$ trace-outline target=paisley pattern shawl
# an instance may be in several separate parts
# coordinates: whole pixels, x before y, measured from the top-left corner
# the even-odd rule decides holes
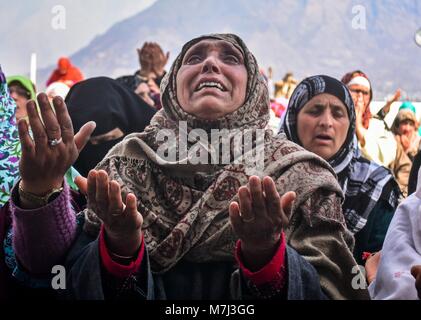
[[[298,207],[306,205],[321,215],[333,212],[333,216],[323,218],[333,220],[344,226],[344,220],[340,210],[335,211],[328,205],[326,209],[313,207],[309,199],[316,190],[323,190],[330,194],[335,194],[340,208],[341,192],[331,167],[322,159],[287,140],[284,135],[274,136],[271,130],[264,130],[264,169],[259,171],[248,158],[253,156],[254,149],[236,161],[225,164],[194,165],[185,159],[169,162],[159,157],[157,150],[163,143],[157,139],[158,131],[164,129],[173,130],[179,138],[181,127],[178,121],[187,121],[186,131],[201,128],[208,132],[212,129],[230,129],[227,137],[230,141],[240,133],[265,128],[269,118],[269,102],[267,86],[259,74],[257,62],[239,37],[229,34],[214,34],[193,39],[185,45],[161,84],[162,100],[163,109],[158,112],[144,132],[129,135],[111,150],[97,168],[107,171],[111,179],[116,180],[122,187],[123,196],[130,192],[138,197],[139,209],[144,218],[143,228],[145,242],[150,256],[153,273],[162,273],[174,266],[182,258],[197,262],[220,261],[234,261],[233,253],[237,238],[230,226],[228,212],[229,203],[236,198],[236,194],[239,187],[247,184],[250,175],[270,176],[276,181],[277,189],[281,194],[290,190],[296,191],[297,195],[293,211],[296,212]],[[178,103],[176,95],[176,76],[185,53],[195,43],[208,38],[228,41],[240,49],[244,56],[248,75],[247,92],[244,104],[235,111],[216,121],[205,121],[185,112]],[[87,209],[85,213],[85,232],[98,232],[101,223],[92,210]],[[190,140],[186,145],[189,150],[195,144]]]

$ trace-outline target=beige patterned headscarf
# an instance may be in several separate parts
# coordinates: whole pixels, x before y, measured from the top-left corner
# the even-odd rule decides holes
[[[267,86],[260,74],[256,60],[239,37],[229,34],[214,34],[194,39],[184,45],[180,54],[176,59],[161,85],[163,109],[158,112],[144,132],[127,136],[123,141],[113,148],[97,167],[107,171],[111,179],[115,180],[122,186],[123,196],[130,192],[137,196],[139,204],[138,208],[144,219],[143,229],[145,242],[150,258],[153,272],[160,273],[167,271],[181,259],[197,262],[220,261],[234,261],[233,253],[237,238],[230,225],[228,211],[229,203],[235,199],[239,187],[247,184],[250,175],[271,176],[275,181],[280,195],[290,190],[294,191],[298,194],[293,209],[293,215],[287,237],[295,232],[299,224],[312,225],[312,215],[323,217],[330,227],[343,229],[344,223],[340,208],[341,192],[332,170],[324,160],[280,136],[273,136],[270,130],[265,131],[264,140],[264,169],[260,172],[256,172],[256,168],[246,162],[212,165],[194,165],[183,159],[173,162],[165,161],[158,155],[157,150],[162,143],[157,138],[158,131],[164,129],[174,130],[179,135],[179,120],[187,121],[187,131],[197,128],[212,129],[230,129],[229,140],[240,132],[265,128],[269,118],[269,103]],[[205,121],[185,112],[179,104],[176,95],[176,77],[186,51],[201,40],[210,38],[227,41],[237,47],[243,54],[248,75],[246,98],[244,104],[235,111],[215,121]],[[98,229],[98,220],[93,213],[87,211],[85,230]],[[325,255],[329,253],[325,250],[320,261],[326,261]],[[315,197],[319,194],[327,195],[321,200]],[[194,142],[189,142],[187,147],[191,148]],[[317,260],[309,261],[318,265]]]

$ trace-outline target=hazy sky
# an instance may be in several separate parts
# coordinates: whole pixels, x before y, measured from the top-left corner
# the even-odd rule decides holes
[[[58,57],[62,55],[70,55],[87,44],[97,35],[103,33],[115,23],[136,14],[154,3],[157,0],[29,0],[16,0],[12,1],[0,0],[0,20],[2,24],[0,31],[1,42],[0,47],[0,63],[7,75],[18,74],[29,74],[30,62],[30,56],[32,52],[37,53],[38,67],[44,67],[55,63]],[[65,29],[53,29],[52,22],[58,14],[52,12],[53,8],[58,5],[64,6],[65,12]]]

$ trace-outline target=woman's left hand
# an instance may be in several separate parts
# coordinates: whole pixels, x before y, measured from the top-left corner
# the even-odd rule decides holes
[[[113,180],[111,182],[106,171],[102,170],[91,170],[88,175],[87,184],[88,206],[103,222],[107,247],[110,251],[119,256],[134,257],[137,251],[141,246],[142,242],[142,230],[143,218],[137,208],[137,199],[135,195],[131,193],[127,195],[124,203],[123,200],[119,183]]]
[[[413,266],[411,270],[411,274],[413,275],[416,280],[416,281],[415,285],[418,293],[418,297],[421,301],[421,265],[415,265],[417,266]]]
[[[368,284],[372,283],[376,277],[377,272],[381,257],[381,251],[379,251],[372,255],[368,258],[367,259],[365,264],[366,276]]]
[[[239,203],[234,201],[230,204],[229,209],[230,221],[235,233],[237,234],[241,241],[242,254],[245,262],[250,270],[257,270],[261,268],[269,262],[278,248],[280,238],[282,231],[288,224],[291,212],[292,204],[296,197],[295,192],[287,192],[281,197],[276,189],[275,183],[271,178],[267,176],[262,180],[256,176],[251,176],[249,180],[248,186],[243,186],[238,189]]]

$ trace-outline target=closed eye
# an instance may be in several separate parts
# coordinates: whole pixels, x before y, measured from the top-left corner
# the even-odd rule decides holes
[[[340,118],[345,117],[347,113],[346,112],[342,107],[336,106],[334,106],[330,109],[332,109],[332,115],[336,118]]]
[[[306,113],[316,116],[320,115],[324,111],[325,107],[323,105],[319,105],[317,104],[312,107],[308,109],[307,109]]]

